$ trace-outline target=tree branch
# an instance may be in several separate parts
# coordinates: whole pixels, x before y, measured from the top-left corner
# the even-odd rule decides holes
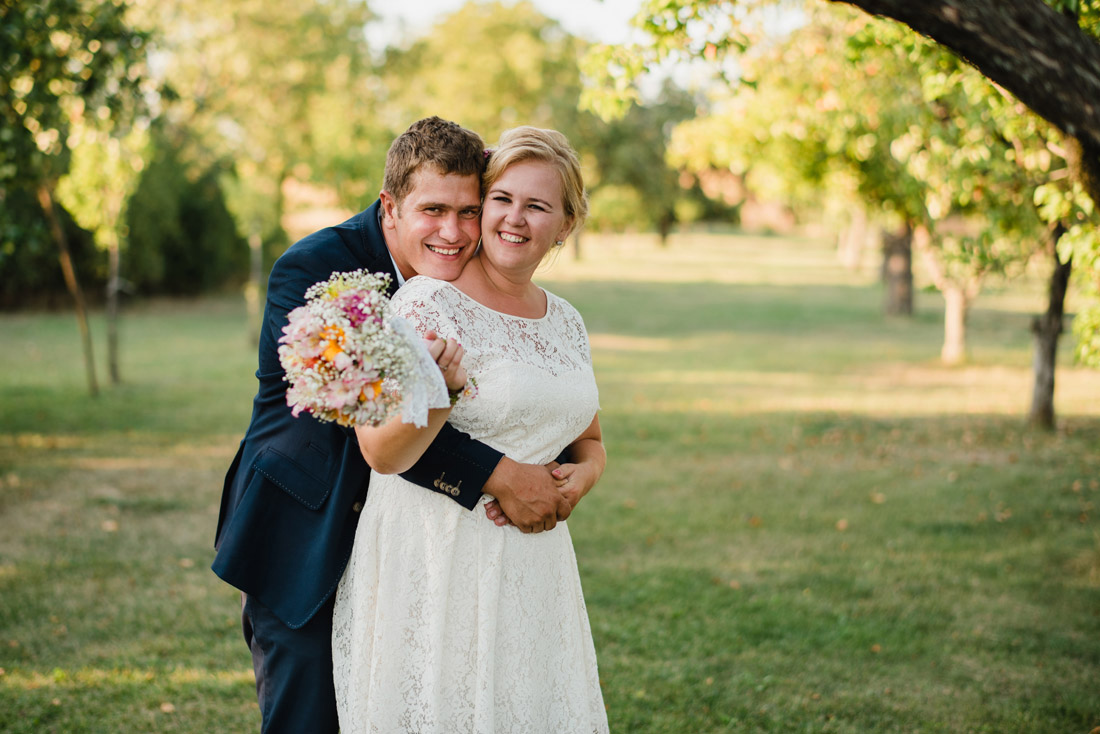
[[[1080,28],[1073,18],[1058,12],[1041,0],[927,0],[920,2],[909,0],[829,0],[854,5],[870,13],[895,19],[950,49],[1067,135],[1078,140],[1082,148],[1080,180],[1095,201],[1100,202],[1100,45]]]

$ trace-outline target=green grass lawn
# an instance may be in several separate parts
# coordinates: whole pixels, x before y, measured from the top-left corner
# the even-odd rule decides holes
[[[1100,374],[1072,368],[1066,342],[1058,375],[1058,431],[1029,431],[1023,418],[1031,398],[1029,315],[1042,307],[1041,283],[993,287],[970,314],[970,363],[951,370],[938,365],[943,303],[935,293],[919,292],[914,319],[885,319],[872,267],[856,274],[840,268],[828,247],[808,239],[682,236],[660,251],[646,237],[589,238],[582,263],[563,255],[538,280],[580,308],[592,338],[610,464],[603,480],[571,519],[613,732],[957,732],[1086,734],[1100,722]],[[68,313],[0,315],[0,732],[225,732],[258,730],[250,661],[238,629],[239,596],[209,572],[221,481],[249,417],[255,360],[237,298],[135,304],[124,315],[122,386],[87,397],[74,320]],[[102,319],[92,323],[101,344]]]

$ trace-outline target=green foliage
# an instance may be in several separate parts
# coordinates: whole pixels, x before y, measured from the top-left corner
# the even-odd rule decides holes
[[[396,135],[413,121],[433,113],[479,132],[490,146],[504,129],[525,124],[559,129],[576,143],[583,123],[576,104],[582,87],[576,59],[585,50],[582,41],[569,34],[556,22],[546,17],[530,2],[507,3],[499,2],[469,2],[436,23],[428,33],[405,49],[389,48],[383,69],[384,81],[389,94],[386,106],[387,119]]]
[[[609,184],[599,187],[590,196],[590,213],[585,227],[600,232],[610,232],[637,231],[649,222],[649,216],[642,197],[638,190],[628,185]]]
[[[4,288],[7,293],[18,293],[55,280],[53,258],[43,256],[48,243],[43,213],[35,196],[40,188],[50,192],[70,165],[70,145],[77,128],[95,125],[104,128],[126,125],[143,110],[149,88],[145,78],[144,58],[149,35],[130,24],[128,4],[119,0],[45,0],[41,2],[4,2],[0,36],[0,208],[0,270],[6,278],[19,279]]]
[[[726,91],[717,94],[710,114],[684,123],[673,136],[670,159],[690,171],[710,176],[710,190],[739,188],[741,179],[752,189],[778,194],[802,210],[817,205],[827,214],[843,210],[856,193],[868,208],[930,227],[944,282],[964,283],[971,292],[986,273],[1017,270],[1040,241],[1055,212],[1049,195],[1035,192],[1042,185],[1068,195],[1073,213],[1064,226],[1080,224],[1081,192],[1073,193],[1073,166],[1063,159],[1068,141],[957,58],[898,24],[830,13],[808,3],[759,0],[714,3],[707,0],[649,0],[633,22],[652,37],[650,45],[600,49],[586,60],[586,80],[599,89],[586,90],[585,103],[605,114],[619,114],[636,95],[637,78],[671,57],[720,62],[730,50],[738,54],[739,72],[760,91],[755,96],[727,76]],[[1094,0],[1047,0],[1052,6],[1075,17],[1083,32],[1100,39],[1100,4]],[[802,9],[810,24],[791,39],[766,38],[768,12]],[[1099,246],[1077,244],[1075,266],[1085,284],[1100,284],[1100,271],[1091,269],[1094,258],[1081,250]],[[1078,328],[1089,328],[1087,318],[1077,320]]]
[[[126,207],[144,166],[149,144],[148,130],[143,127],[135,127],[124,134],[101,126],[90,126],[83,122],[76,125],[70,138],[71,156],[70,168],[57,187],[57,197],[83,227],[92,232],[98,246],[104,249],[125,249],[125,231],[124,220]]]
[[[592,47],[580,62],[585,78],[585,87],[581,100],[582,107],[595,113],[605,120],[616,119],[626,114],[631,104],[641,101],[637,83],[643,75],[666,64],[701,59],[715,63],[718,77],[733,84],[740,74],[736,66],[725,66],[723,62],[745,51],[759,34],[759,28],[753,25],[754,11],[773,5],[786,5],[786,2],[771,3],[754,0],[644,0],[632,23],[647,35],[646,42],[621,45],[598,44]]]
[[[120,0],[46,0],[42,2],[5,2],[4,21],[0,26],[0,188],[20,179],[53,180],[65,172],[68,161],[68,139],[73,122],[86,118],[102,121],[131,118],[141,108],[143,63],[148,35],[132,27],[127,20],[128,5]]]
[[[2,201],[4,216],[0,221],[0,287],[0,309],[13,309],[23,306],[55,305],[68,301],[59,263],[56,245],[51,239],[34,192],[24,188],[8,188]],[[102,252],[96,248],[92,235],[78,226],[64,209],[59,207],[59,215],[62,227],[68,240],[75,268],[91,286],[97,286],[105,280],[105,259]]]
[[[196,147],[187,156],[209,167],[222,160],[233,160],[236,181],[222,185],[241,236],[262,235],[272,251],[286,240],[281,233],[283,211],[283,185],[290,177],[334,183],[345,199],[358,205],[369,188],[368,167],[380,160],[386,149],[377,150],[377,139],[366,132],[375,128],[370,60],[362,29],[373,16],[364,1],[329,2],[325,0],[227,3],[216,0],[141,0],[143,13],[158,18],[164,29],[163,51],[172,61],[164,73],[177,98],[171,109],[171,120],[186,120]]]
[[[247,270],[248,252],[244,241],[237,233],[235,223],[227,208],[221,186],[221,172],[218,166],[202,170],[199,164],[185,162],[182,152],[170,136],[162,134],[157,136],[150,162],[144,171],[128,209],[129,244],[126,266],[127,277],[140,292],[151,293],[195,294],[217,288],[227,282],[243,280]]]
[[[681,187],[678,172],[667,163],[669,137],[676,124],[695,115],[694,97],[667,81],[658,97],[643,104],[632,104],[622,117],[589,127],[588,134],[580,142],[592,152],[598,171],[594,188],[598,195],[601,186],[613,185],[629,187],[640,194],[642,207],[629,226],[634,229],[655,227],[665,233],[677,218],[675,205],[678,199],[693,196],[703,198],[698,191]]]

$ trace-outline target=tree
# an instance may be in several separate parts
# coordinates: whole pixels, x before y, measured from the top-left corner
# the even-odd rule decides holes
[[[979,74],[961,66],[938,47],[895,25],[820,6],[811,12],[808,23],[790,36],[756,46],[739,61],[754,84],[737,86],[727,104],[711,116],[690,121],[676,134],[676,154],[691,171],[703,166],[729,170],[744,177],[746,187],[788,200],[795,208],[853,209],[852,200],[859,197],[868,209],[889,213],[913,239],[946,303],[943,361],[951,365],[964,359],[966,312],[988,274],[1021,266],[1033,250],[1039,231],[1028,182],[1012,160],[1013,148],[983,99],[989,86]],[[900,287],[907,285],[908,268],[895,279]],[[906,255],[899,237],[885,239]],[[899,252],[892,252],[886,266],[894,266]]]
[[[585,44],[535,8],[529,0],[509,4],[498,2],[468,2],[457,11],[440,19],[427,34],[404,49],[389,49],[383,66],[388,126],[397,134],[415,119],[434,114],[453,120],[481,134],[492,145],[504,129],[523,124],[559,129],[576,144],[584,137],[585,115],[577,110],[582,86],[576,60],[584,52]]]
[[[248,246],[237,232],[236,224],[227,207],[221,181],[227,163],[211,166],[198,164],[186,154],[194,144],[186,139],[193,132],[158,120],[151,130],[150,154],[127,209],[127,278],[138,293],[198,294],[247,276]]]
[[[944,0],[915,4],[889,0],[850,0],[851,5],[902,21],[954,51],[999,85],[976,94],[985,104],[1009,91],[1062,131],[1066,139],[1052,145],[1050,135],[1042,135],[1040,147],[1064,160],[1075,190],[1077,220],[1055,223],[1048,214],[1044,217],[1054,232],[1070,227],[1055,249],[1056,265],[1052,270],[1051,305],[1036,329],[1037,342],[1044,342],[1042,353],[1052,354],[1051,333],[1056,344],[1053,316],[1061,312],[1056,306],[1059,279],[1068,275],[1067,262],[1084,263],[1091,300],[1073,324],[1078,336],[1078,360],[1100,365],[1100,254],[1091,214],[1084,214],[1100,191],[1097,173],[1100,168],[1100,112],[1090,101],[1100,82],[1100,46],[1096,43],[1100,21],[1100,4],[1070,0],[1017,0],[993,3],[988,0]],[[625,50],[605,55],[620,62],[608,67],[607,74],[621,99],[630,97],[621,91],[632,76],[654,60],[673,54],[713,57],[728,48],[743,50],[753,44],[752,21],[760,19],[759,9],[776,4],[763,0],[730,2],[653,0],[644,6],[636,21],[658,38],[640,57]],[[995,120],[1005,140],[1014,146],[1017,163],[1030,156],[1022,137],[1012,135],[1013,120],[1027,117],[1008,115]],[[1054,389],[1052,379],[1041,378],[1037,351],[1035,404],[1041,404],[1040,393]],[[1034,174],[1034,167],[1022,164],[1025,178]],[[1036,204],[1041,204],[1041,190],[1035,190]],[[1046,168],[1053,179],[1060,171]]]
[[[126,233],[125,217],[127,204],[135,188],[147,154],[148,134],[144,127],[136,127],[121,135],[109,128],[83,122],[74,126],[70,139],[72,149],[70,169],[59,182],[57,189],[58,198],[73,215],[79,224],[93,234],[97,246],[108,253],[107,318],[108,371],[111,382],[116,385],[120,382],[118,339],[119,294],[122,289],[120,259]]]
[[[268,260],[286,239],[282,228],[286,183],[294,178],[332,183],[348,199],[360,199],[368,189],[375,163],[384,157],[385,147],[379,149],[374,120],[371,65],[363,28],[373,17],[364,0],[262,0],[227,3],[211,0],[140,0],[147,15],[160,18],[164,29],[163,53],[172,61],[166,65],[165,80],[173,89],[178,100],[166,111],[170,123],[189,127],[198,146],[188,154],[204,169],[220,168],[223,161],[230,161],[221,184],[240,233],[249,244],[252,263],[250,283],[246,292],[250,306],[250,335],[255,338],[266,244]]]
[[[91,337],[87,323],[85,299],[73,262],[62,219],[55,202],[57,182],[68,169],[70,156],[69,137],[74,126],[85,119],[122,125],[135,116],[144,102],[144,58],[148,35],[132,27],[127,18],[128,6],[121,0],[44,0],[40,2],[2,2],[4,23],[0,24],[0,200],[8,200],[18,188],[33,191],[41,209],[36,212],[6,210],[6,214],[23,223],[13,228],[33,231],[34,225],[27,220],[44,217],[56,245],[66,284],[72,296],[81,333],[88,386],[93,395],[98,393]]]
[[[829,0],[851,4],[873,14],[898,20],[955,52],[992,81],[1006,89],[1026,105],[1079,143],[1080,180],[1094,201],[1100,200],[1100,109],[1093,101],[1100,98],[1100,45],[1095,41],[1099,9],[1091,0],[936,0],[916,3],[900,0]]]
[[[695,114],[695,103],[692,96],[667,81],[657,98],[633,104],[620,119],[609,121],[604,125],[592,126],[588,138],[582,142],[590,149],[598,169],[593,195],[596,203],[610,199],[620,205],[631,196],[623,191],[623,187],[635,191],[640,201],[633,219],[627,223],[636,228],[656,226],[662,246],[666,244],[672,226],[678,219],[676,207],[686,193],[677,173],[667,162],[667,151],[671,133],[677,123]],[[614,196],[600,194],[604,187],[615,187]]]
[[[1093,0],[934,0],[915,4],[903,0],[846,0],[865,11],[898,20],[951,49],[1066,135],[1066,157],[1073,178],[1093,202],[1100,201],[1100,108],[1094,103],[1100,93],[1100,5]],[[1086,279],[1089,302],[1073,323],[1078,342],[1077,357],[1081,363],[1100,368],[1100,266],[1100,240],[1091,234],[1065,238],[1063,260],[1071,255]]]

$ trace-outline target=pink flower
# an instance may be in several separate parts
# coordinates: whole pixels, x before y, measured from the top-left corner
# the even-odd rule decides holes
[[[370,318],[378,319],[374,311],[374,306],[361,291],[348,291],[341,294],[337,299],[338,305],[353,327],[358,327]]]
[[[293,353],[303,361],[319,356],[324,350],[325,341],[322,335],[324,323],[306,307],[299,307],[290,312],[287,325],[282,330],[284,335],[279,339],[279,343],[288,344],[293,349]]]
[[[321,388],[321,397],[327,409],[339,411],[358,402],[361,387],[350,383],[344,379],[336,379]]]

